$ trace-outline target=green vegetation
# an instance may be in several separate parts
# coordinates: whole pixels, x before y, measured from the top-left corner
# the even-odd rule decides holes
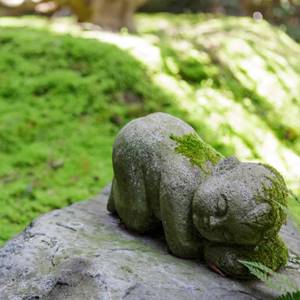
[[[165,96],[147,78],[146,72],[139,62],[114,46],[89,40],[77,39],[66,36],[58,36],[45,32],[28,29],[17,29],[1,28],[0,33],[0,141],[0,156],[1,160],[0,173],[0,185],[1,189],[0,202],[0,241],[4,241],[20,230],[39,214],[55,208],[59,208],[99,193],[102,187],[112,179],[111,157],[112,142],[121,125],[133,117],[153,111],[155,109],[163,110]],[[155,102],[159,97],[160,103]]]
[[[35,18],[0,18],[0,215],[0,244],[21,230],[35,217],[42,213],[95,195],[112,178],[111,159],[111,149],[114,138],[121,126],[133,118],[155,111],[164,111],[182,118],[195,128],[203,140],[225,156],[236,154],[240,160],[258,160],[271,165],[280,171],[295,194],[300,195],[300,134],[300,69],[298,61],[300,54],[300,46],[279,30],[262,21],[258,22],[245,18],[198,16],[140,15],[137,20],[140,31],[135,37],[125,32],[118,34],[84,31],[68,19],[49,22],[45,19]],[[290,209],[300,223],[300,205],[294,200],[290,200]]]
[[[243,256],[246,261],[251,261],[260,263],[267,267],[273,271],[277,271],[281,267],[285,266],[288,261],[288,250],[285,245],[281,238],[276,235],[276,236],[262,242],[249,252],[245,249]]]
[[[264,164],[262,165],[268,169],[272,172],[272,176],[267,176],[271,183],[271,186],[264,185],[263,190],[264,188],[264,197],[257,195],[256,198],[257,203],[262,203],[266,201],[269,203],[272,208],[272,210],[269,216],[270,220],[276,220],[274,225],[265,235],[266,239],[276,236],[282,226],[287,220],[287,216],[289,212],[288,207],[288,191],[284,180],[282,176],[274,167]],[[273,249],[276,249],[275,245]]]
[[[276,299],[279,300],[299,300],[300,298],[300,291],[297,291],[293,293],[288,293],[283,295]]]
[[[283,274],[276,273],[271,269],[264,264],[253,261],[245,261],[241,260],[240,263],[246,267],[250,272],[254,276],[264,282],[267,286],[273,290],[274,290],[284,294],[276,299],[278,300],[299,300],[300,291],[298,287],[296,282],[291,278]]]
[[[219,153],[209,145],[202,140],[201,138],[194,134],[191,134],[183,136],[176,136],[172,135],[170,138],[177,142],[176,151],[182,154],[188,158],[192,164],[199,166],[205,173],[210,173],[211,170],[209,164],[215,165],[222,159],[222,155]]]

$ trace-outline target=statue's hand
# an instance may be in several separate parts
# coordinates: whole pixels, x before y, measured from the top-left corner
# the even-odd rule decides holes
[[[239,261],[249,261],[259,263],[275,271],[276,271],[281,267],[285,266],[288,260],[288,250],[279,236],[276,236],[270,239],[265,240],[255,246],[249,246],[231,245],[233,246],[218,244],[220,243],[205,242],[204,251],[204,257],[209,266],[213,266],[215,270],[219,270],[227,275],[235,277],[248,279],[252,277],[247,268],[242,265]]]
[[[245,278],[249,277],[249,274],[247,270],[239,261],[239,260],[243,259],[243,251],[239,251],[239,247],[235,248],[234,246],[226,246],[218,244],[212,243],[207,243],[204,248],[204,257],[209,267],[214,271],[223,276],[227,275],[236,277]]]

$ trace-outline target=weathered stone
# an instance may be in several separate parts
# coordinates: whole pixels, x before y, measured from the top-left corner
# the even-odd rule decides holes
[[[117,300],[121,299],[132,300],[155,300],[159,299],[168,300],[258,300],[269,300],[278,295],[257,281],[248,282],[232,280],[228,278],[224,278],[213,272],[200,261],[179,259],[168,253],[165,242],[160,234],[149,236],[141,236],[129,232],[120,225],[118,219],[109,214],[106,210],[106,203],[110,189],[108,186],[97,199],[78,203],[66,208],[48,213],[35,221],[22,233],[0,249],[0,300],[31,300],[35,299],[46,300]],[[293,259],[285,271],[294,280],[300,285],[300,266],[295,259],[300,256],[300,235],[290,223],[282,229],[282,235],[288,246]]]
[[[233,157],[225,158],[200,138],[192,127],[181,120],[165,113],[155,113],[129,122],[119,133],[114,144],[113,155],[114,179],[108,205],[109,212],[117,213],[126,227],[140,233],[150,232],[162,224],[169,249],[175,255],[182,258],[198,258],[202,256],[204,247],[204,257],[227,274],[238,277],[250,275],[245,267],[241,267],[239,260],[254,260],[276,270],[287,263],[287,249],[277,236],[280,229],[286,218],[285,207],[287,203],[287,188],[281,175],[273,167],[255,163],[242,163]]]

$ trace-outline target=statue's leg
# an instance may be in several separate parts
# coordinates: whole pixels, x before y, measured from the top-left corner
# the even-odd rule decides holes
[[[127,228],[140,233],[144,233],[153,229],[159,222],[155,217],[147,200],[144,178],[142,168],[134,165],[130,161],[128,164],[123,160],[120,166],[117,167],[115,176],[114,185],[113,203],[120,218]]]
[[[161,215],[162,221],[167,243],[171,253],[179,257],[186,258],[196,258],[202,256],[202,241],[193,224],[192,219],[192,211],[191,207],[192,199],[192,193],[185,190],[183,186],[177,185],[173,186],[169,185],[166,187],[161,187],[161,197],[160,201],[161,207]]]

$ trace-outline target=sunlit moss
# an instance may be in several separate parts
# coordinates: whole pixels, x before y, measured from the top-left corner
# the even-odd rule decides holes
[[[95,41],[53,34],[47,31],[28,29],[0,28],[0,157],[1,161],[0,170],[0,244],[20,231],[38,215],[49,210],[62,207],[97,194],[105,184],[109,183],[112,177],[111,154],[114,138],[121,126],[131,119],[153,111],[171,103],[171,99],[152,83],[144,66],[127,53],[112,45]],[[160,98],[160,103],[155,102]]]
[[[177,144],[176,148],[175,148],[177,152],[185,156],[190,160],[192,164],[199,166],[205,173],[210,173],[213,166],[217,164],[217,163],[224,157],[209,145],[204,142],[201,138],[194,134],[190,134],[188,135],[180,136],[176,136],[172,135],[171,137]]]
[[[236,155],[242,160],[259,160],[274,166],[283,174],[289,186],[296,194],[300,195],[300,156],[299,118],[300,72],[299,60],[300,47],[284,33],[263,21],[258,22],[247,18],[227,18],[210,15],[179,15],[155,14],[137,16],[138,35],[108,33],[100,31],[85,31],[70,18],[50,20],[34,17],[0,19],[0,34],[6,35],[6,43],[1,43],[0,87],[1,119],[0,126],[1,200],[6,209],[0,213],[6,239],[22,228],[29,219],[50,208],[59,207],[96,193],[111,177],[111,145],[118,129],[130,119],[155,111],[165,111],[182,118],[194,127],[203,139],[225,156]],[[34,28],[63,34],[68,33],[80,38],[64,43],[57,36],[49,38],[49,33],[36,34],[27,28]],[[293,215],[300,220],[300,204],[293,200],[290,205]],[[67,157],[62,168],[53,169],[51,165],[61,161],[63,157]],[[123,51],[109,53],[111,48],[105,43],[112,43]],[[133,103],[127,103],[124,99],[129,92],[129,99],[140,99]],[[15,26],[15,33],[9,32],[5,26]],[[57,145],[50,140],[56,136],[60,137]],[[43,137],[47,144],[38,141]],[[93,42],[81,38],[97,40]],[[61,123],[64,117],[67,123]],[[74,115],[77,121],[72,122]]]

